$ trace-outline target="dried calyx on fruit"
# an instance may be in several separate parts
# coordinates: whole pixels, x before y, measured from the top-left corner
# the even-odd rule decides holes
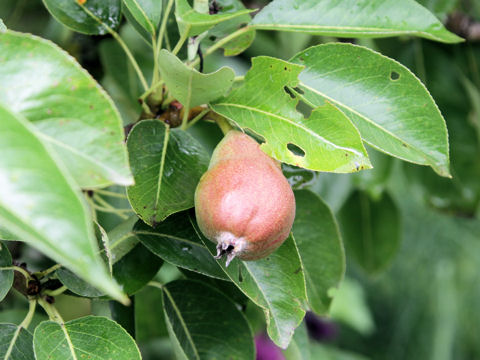
[[[244,133],[233,130],[228,132],[224,138],[217,146],[212,156],[208,170],[202,177],[197,187],[195,195],[195,208],[197,221],[200,229],[206,237],[217,244],[217,259],[227,255],[226,266],[236,257],[245,260],[256,260],[266,257],[279,247],[289,235],[295,215],[295,200],[292,189],[283,174],[279,163],[264,153],[256,141]]]

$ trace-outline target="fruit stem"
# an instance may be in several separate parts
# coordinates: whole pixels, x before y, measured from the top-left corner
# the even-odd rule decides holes
[[[215,121],[222,131],[225,136],[229,131],[233,129],[233,128],[227,120],[222,116],[212,112],[210,117]]]

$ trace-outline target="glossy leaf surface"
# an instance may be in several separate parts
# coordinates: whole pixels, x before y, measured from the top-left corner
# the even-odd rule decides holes
[[[270,337],[277,345],[283,348],[287,348],[295,329],[299,325],[305,314],[306,296],[305,281],[299,256],[293,238],[289,237],[277,250],[266,258],[255,261],[241,261],[235,258],[227,269],[223,260],[217,261],[228,276],[243,293],[264,310],[267,322],[267,330]],[[202,240],[212,255],[216,254],[216,245],[201,235]]]
[[[190,108],[213,101],[224,95],[230,88],[234,81],[235,74],[231,68],[223,67],[213,73],[207,74],[203,74],[192,68],[184,64],[181,60],[171,53],[166,50],[161,50],[159,57],[159,68],[163,78],[171,94],[186,107]]]
[[[177,351],[177,358],[199,359],[254,359],[255,352],[251,330],[246,319],[231,300],[214,288],[196,281],[186,280],[178,280],[168,284],[162,288],[163,292],[163,303],[167,325],[172,341],[178,344]]]
[[[244,83],[239,87],[233,90],[228,96],[217,101],[212,106],[214,111],[226,117],[237,126],[251,130],[265,139],[265,143],[261,145],[262,150],[277,160],[308,169],[319,171],[338,172],[342,173],[356,171],[371,167],[367,154],[357,130],[346,116],[334,106],[328,103],[323,104],[315,109],[307,120],[296,109],[298,100],[289,89],[298,86],[298,76],[304,67],[277,59],[266,57],[257,57],[252,60],[252,68],[246,75]]]
[[[399,210],[388,193],[384,193],[381,199],[377,201],[370,200],[366,194],[361,192],[356,192],[346,202],[340,212],[339,220],[340,219],[347,250],[347,254],[351,254],[366,271],[372,273],[377,272],[383,269],[391,262],[397,251],[401,239],[400,232],[400,228],[401,224]]]
[[[8,267],[12,266],[12,259],[9,251],[5,243],[0,242],[0,302],[4,299],[11,287],[13,283],[14,274],[13,270],[2,270],[2,268]]]
[[[208,153],[190,134],[178,129],[171,129],[162,122],[157,120],[144,120],[137,124],[131,131],[128,138],[127,144],[132,165],[132,169],[135,179],[135,185],[127,189],[128,198],[133,208],[143,221],[151,225],[157,224],[171,214],[190,208],[194,206],[194,194],[196,186],[200,178],[207,168],[209,159]]]
[[[34,360],[33,347],[33,337],[29,331],[14,324],[0,323],[0,358],[6,360]]]
[[[189,212],[182,212],[171,216],[164,221],[160,223],[154,228],[152,228],[140,221],[135,225],[133,231],[143,244],[155,254],[171,264],[212,277],[227,280],[229,279],[222,270],[199,238],[192,225]]]
[[[343,277],[345,269],[345,256],[342,242],[337,224],[331,210],[317,195],[307,190],[296,190],[295,194],[296,206],[296,215],[292,231],[302,263],[307,287],[307,296],[311,309],[318,314],[326,313],[332,300],[328,293],[331,288],[338,286]]]
[[[55,161],[56,157],[34,134],[34,128],[23,117],[15,115],[0,105],[0,154],[0,184],[0,222],[21,239],[38,249],[48,256],[71,269],[83,278],[118,299],[123,298],[117,285],[110,278],[98,255],[98,248],[94,236],[90,215],[79,190],[68,175]]]
[[[102,35],[107,33],[107,28],[102,24],[114,29],[120,24],[121,16],[121,0],[91,0],[85,1],[84,7],[94,15],[100,21],[98,21],[91,16],[78,4],[82,1],[72,0],[43,0],[44,4],[53,17],[64,25],[78,32],[93,35]]]
[[[21,114],[35,125],[42,140],[46,142],[54,149],[76,181],[82,187],[95,187],[113,184],[129,185],[133,182],[128,164],[121,119],[110,98],[91,76],[69,55],[51,42],[31,35],[8,31],[0,34],[0,98],[0,102],[7,104],[13,111]]]
[[[462,41],[462,39],[446,30],[438,19],[426,9],[413,0],[369,0],[275,0],[265,7],[253,19],[252,24],[255,28],[273,30],[305,32],[317,35],[337,37],[385,37],[403,35],[413,35],[448,43],[454,43]]]
[[[440,175],[449,177],[449,161],[447,132],[444,120],[436,104],[423,84],[405,67],[399,63],[369,49],[349,44],[336,43],[316,46],[297,54],[291,61],[306,66],[299,77],[303,98],[314,105],[321,105],[326,99],[340,108],[357,127],[363,139],[374,147],[388,154],[410,162],[430,166]]]
[[[87,358],[89,356],[93,359],[102,359],[109,358],[117,360],[140,360],[141,356],[136,343],[122,327],[113,321],[104,317],[88,316],[61,324],[51,321],[42,322],[35,330],[34,339],[35,360],[71,360]]]

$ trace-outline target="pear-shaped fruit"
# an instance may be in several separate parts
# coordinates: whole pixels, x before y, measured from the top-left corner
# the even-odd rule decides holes
[[[295,200],[293,192],[282,172],[279,163],[264,153],[253,139],[244,133],[232,130],[228,132],[224,138],[217,146],[212,156],[208,171],[202,177],[195,192],[195,208],[198,225],[205,236],[217,244],[217,258],[227,255],[226,266],[236,257],[245,260],[255,260],[266,257],[279,247],[288,236],[295,216]]]

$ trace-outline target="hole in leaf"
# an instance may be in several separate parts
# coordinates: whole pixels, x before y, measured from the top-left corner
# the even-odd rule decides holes
[[[293,154],[297,156],[304,157],[305,155],[305,151],[296,145],[292,143],[288,143],[287,146],[288,150],[293,153]]]
[[[390,74],[390,79],[394,81],[399,79],[400,78],[400,74],[394,71],[393,70]]]
[[[302,95],[304,94],[304,92],[301,88],[297,87],[295,87],[294,90],[298,93]]]
[[[295,99],[295,94],[286,86],[284,86],[284,91],[293,99]]]
[[[209,40],[214,41],[218,38],[215,36],[211,36],[210,35]]]

